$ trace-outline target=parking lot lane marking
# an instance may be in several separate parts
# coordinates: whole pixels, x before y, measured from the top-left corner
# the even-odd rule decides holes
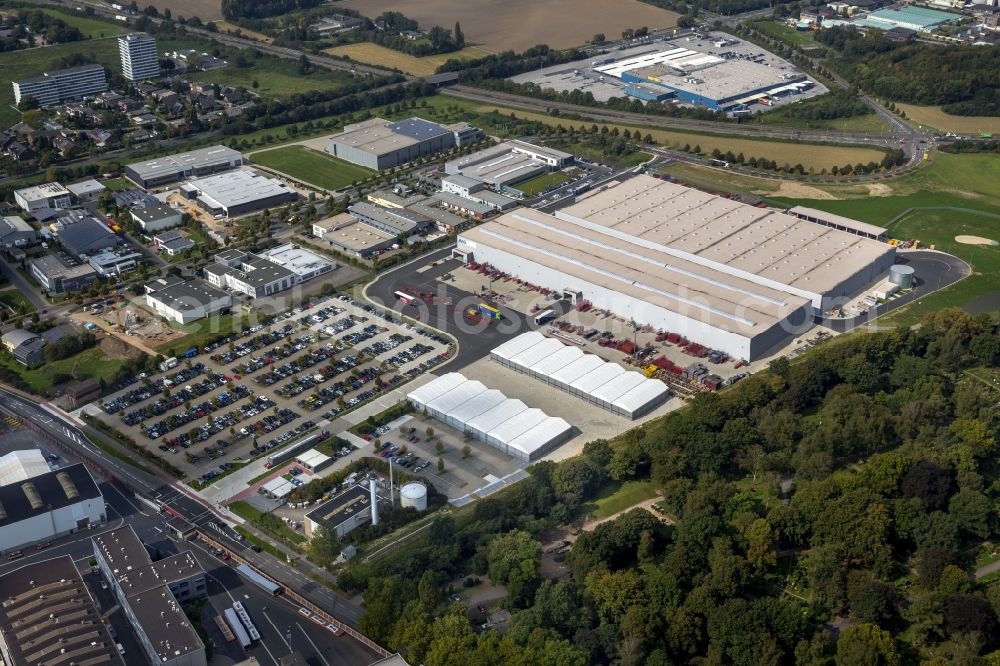
[[[288,640],[283,633],[279,631],[277,627],[265,610],[262,610],[261,612],[263,616],[267,619],[268,623],[273,627],[275,631],[291,652],[291,646]]]
[[[313,648],[317,656],[322,662],[325,666],[329,666],[329,662],[324,657],[319,649],[308,634],[303,628],[299,622],[296,622],[296,625],[305,637],[306,639]]]

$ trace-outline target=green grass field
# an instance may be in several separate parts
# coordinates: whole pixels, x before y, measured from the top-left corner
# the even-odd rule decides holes
[[[14,107],[14,97],[10,81],[41,75],[44,71],[62,68],[61,60],[75,53],[85,53],[94,57],[97,62],[112,69],[120,67],[116,40],[112,38],[101,39],[19,51],[0,53],[0,80],[7,82],[0,87],[0,125],[7,127],[19,121],[21,116]]]
[[[527,196],[534,196],[549,188],[564,182],[568,179],[568,175],[558,170],[557,172],[545,173],[522,182],[514,187],[523,192]]]
[[[594,502],[595,508],[589,512],[594,518],[602,518],[610,516],[646,500],[654,498],[657,494],[651,481],[628,481],[622,484],[612,483],[605,487],[598,495]]]
[[[255,153],[250,156],[251,162],[277,170],[291,177],[327,190],[335,190],[350,185],[353,181],[362,179],[372,174],[371,170],[344,161],[300,145],[294,145]]]
[[[36,308],[26,296],[16,289],[5,289],[0,292],[0,305],[9,309],[12,313],[16,312],[18,307],[23,308],[23,312],[28,313],[35,312]]]
[[[83,12],[65,11],[57,9],[44,8],[42,11],[65,22],[69,25],[78,28],[87,39],[95,39],[116,36],[126,31],[123,25],[100,20],[86,16]]]
[[[800,31],[782,22],[772,21],[760,21],[754,23],[754,27],[764,34],[796,46],[806,47],[806,48],[817,45],[813,37],[813,31]]]
[[[783,109],[779,108],[755,117],[751,122],[763,125],[801,129],[815,129],[848,132],[884,133],[889,131],[889,127],[881,117],[874,113],[846,118],[823,120],[810,120],[791,116],[786,114]]]
[[[18,373],[34,392],[41,393],[55,386],[54,376],[58,374],[77,375],[98,381],[103,378],[109,383],[122,365],[122,361],[111,359],[98,347],[94,347],[69,358],[48,362],[36,368],[28,369],[14,361],[9,355],[5,354],[0,359],[0,364]]]
[[[252,90],[263,96],[277,97],[316,90],[337,90],[345,84],[345,78],[327,70],[317,70],[307,75],[298,74],[293,63],[288,63],[275,59],[267,59],[275,61],[266,67],[257,66],[245,69],[241,69],[231,65],[225,68],[206,72],[197,72],[188,76],[188,80],[209,82]],[[258,88],[253,87],[253,81],[258,81]]]

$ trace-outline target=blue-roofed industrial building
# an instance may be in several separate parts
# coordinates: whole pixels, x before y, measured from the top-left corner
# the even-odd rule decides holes
[[[328,153],[346,161],[375,170],[383,170],[409,162],[419,158],[477,142],[485,138],[482,131],[465,123],[442,125],[414,117],[397,122],[390,122],[384,119],[376,118],[346,126],[344,132],[331,138],[327,148]]]

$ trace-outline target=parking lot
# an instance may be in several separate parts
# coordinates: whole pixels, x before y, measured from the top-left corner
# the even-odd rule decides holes
[[[221,341],[213,348],[162,373],[151,376],[140,375],[132,385],[103,400],[98,415],[142,445],[153,448],[194,479],[209,480],[233,465],[272,450],[315,428],[325,428],[331,420],[447,359],[448,340],[411,326],[368,305],[357,303],[344,296],[296,309],[267,326],[258,325],[241,336]]]
[[[435,419],[417,414],[400,420],[405,422],[392,429],[376,432],[383,448],[373,454],[385,459],[392,459],[394,463],[417,477],[425,478],[450,499],[463,496],[499,478],[509,475],[526,466],[526,462],[516,459],[481,441],[467,437],[461,432]],[[437,465],[438,457],[444,461],[445,469],[440,473]],[[469,456],[464,455],[465,446],[469,446]]]

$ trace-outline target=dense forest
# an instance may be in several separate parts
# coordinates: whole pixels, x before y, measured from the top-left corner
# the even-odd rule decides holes
[[[836,50],[840,57],[826,61],[829,67],[839,72],[868,93],[897,101],[931,105],[945,105],[945,111],[957,115],[1000,115],[1000,50],[978,46],[948,45],[933,45],[922,43],[899,43],[886,40],[881,31],[874,30],[865,36],[851,28],[839,26],[815,32],[816,40]]]
[[[998,398],[991,379],[1000,360],[1000,333],[991,319],[946,309],[927,318],[920,328],[851,335],[827,342],[794,361],[783,359],[725,392],[700,394],[684,409],[609,441],[588,443],[582,455],[559,464],[539,463],[526,481],[434,522],[422,537],[371,563],[354,561],[339,579],[345,589],[364,592],[366,608],[359,628],[415,663],[437,666],[532,664],[584,666],[588,664],[835,664],[841,666],[999,663],[997,617],[1000,608],[1000,583],[979,583],[968,574],[980,543],[996,535]],[[538,573],[542,554],[539,535],[584,513],[589,500],[609,484],[649,478],[662,493],[661,508],[669,521],[637,508],[578,536],[566,558],[570,575],[547,581]],[[507,590],[505,604],[513,613],[506,634],[472,629],[466,605],[445,600],[450,588],[463,578],[487,575]]]
[[[323,0],[222,0],[222,12],[224,17],[230,21],[242,18],[256,19],[281,15],[293,11],[312,8],[321,4]]]

